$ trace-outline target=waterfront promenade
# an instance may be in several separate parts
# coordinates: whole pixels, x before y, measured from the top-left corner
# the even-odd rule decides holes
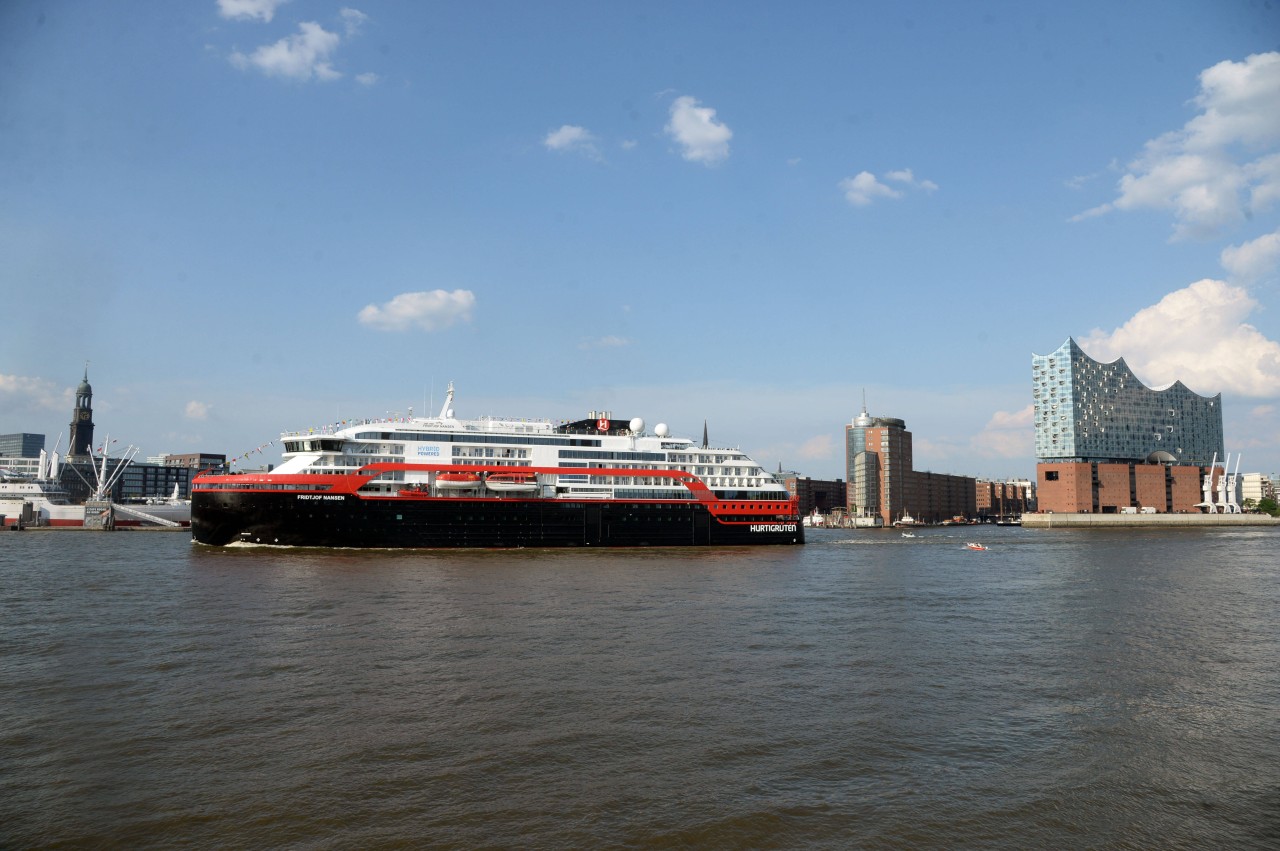
[[[1022,516],[1021,525],[1025,528],[1050,528],[1057,529],[1080,528],[1103,528],[1107,529],[1133,527],[1192,528],[1215,527],[1251,527],[1258,526],[1280,528],[1280,518],[1274,518],[1264,514],[1120,514],[1056,513],[1029,513]]]

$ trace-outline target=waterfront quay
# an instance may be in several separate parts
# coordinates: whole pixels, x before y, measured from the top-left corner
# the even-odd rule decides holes
[[[1046,512],[1023,514],[1021,525],[1025,528],[1057,529],[1084,528],[1106,529],[1144,527],[1183,528],[1228,527],[1254,527],[1258,526],[1280,528],[1280,518],[1274,518],[1264,514],[1115,514]]]

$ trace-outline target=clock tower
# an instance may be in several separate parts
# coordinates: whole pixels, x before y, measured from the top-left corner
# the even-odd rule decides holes
[[[70,437],[69,452],[70,457],[83,457],[91,455],[92,449],[94,426],[92,419],[92,389],[87,378],[87,363],[84,376],[76,391],[76,398],[69,430]]]

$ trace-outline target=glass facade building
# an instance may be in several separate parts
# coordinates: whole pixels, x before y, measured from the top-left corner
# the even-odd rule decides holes
[[[871,417],[864,410],[846,429],[846,463],[848,487],[848,509],[854,517],[879,516],[886,526],[900,519],[907,510],[907,482],[912,473],[912,437],[903,420],[897,418]]]
[[[0,457],[23,458],[38,458],[40,453],[45,448],[45,435],[32,433],[0,434]]]
[[[1154,462],[1209,466],[1215,453],[1220,461],[1225,456],[1220,393],[1210,398],[1194,393],[1179,381],[1162,390],[1152,390],[1137,379],[1122,358],[1106,365],[1089,357],[1071,338],[1049,355],[1033,355],[1032,360],[1036,456],[1042,462]]]

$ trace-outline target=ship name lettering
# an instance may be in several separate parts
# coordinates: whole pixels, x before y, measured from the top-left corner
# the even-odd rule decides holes
[[[753,524],[749,527],[751,532],[796,532],[797,528],[796,524]]]

